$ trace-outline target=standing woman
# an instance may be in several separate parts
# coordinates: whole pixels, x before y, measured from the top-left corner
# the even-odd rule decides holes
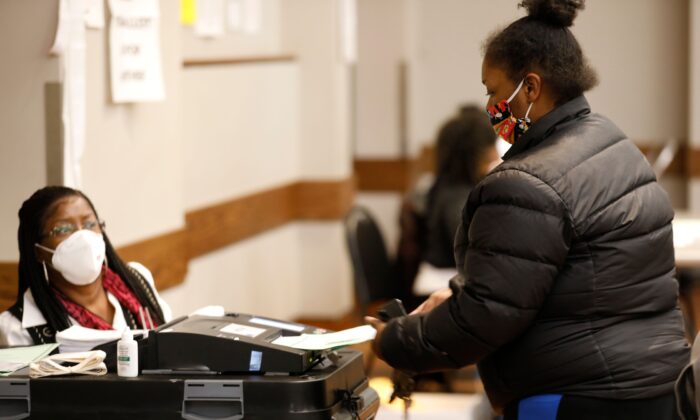
[[[156,326],[168,321],[171,316],[170,307],[157,295],[151,273],[139,263],[125,264],[116,253],[104,231],[104,224],[99,218],[92,203],[82,192],[64,187],[53,186],[40,189],[24,202],[19,212],[18,242],[20,251],[18,296],[15,304],[0,315],[0,345],[9,346],[39,344],[56,341],[55,333],[76,324],[95,329],[115,329],[120,331],[127,327],[132,329]],[[142,325],[141,313],[153,321]]]
[[[485,43],[482,77],[488,97],[488,111],[497,133],[513,144],[500,164],[471,191],[455,241],[455,256],[459,273],[445,290],[437,292],[411,315],[384,323],[368,319],[378,330],[374,350],[394,367],[413,373],[452,368],[476,362],[491,402],[508,420],[633,419],[675,419],[673,383],[689,356],[679,307],[672,235],[673,208],[639,149],[608,119],[592,112],[583,94],[597,82],[570,27],[584,0],[523,0],[527,15],[491,36]]]

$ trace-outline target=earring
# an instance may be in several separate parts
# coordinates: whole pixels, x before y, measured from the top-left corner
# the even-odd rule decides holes
[[[49,282],[49,278],[47,269],[45,261],[42,261],[43,271],[45,279],[47,283]]]

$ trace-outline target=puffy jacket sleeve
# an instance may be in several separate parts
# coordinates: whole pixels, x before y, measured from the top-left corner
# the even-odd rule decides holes
[[[566,259],[573,232],[568,212],[562,200],[552,188],[537,178],[521,171],[510,169],[490,174],[470,195],[465,213],[465,220],[457,235],[455,246],[459,275],[449,283],[454,295],[429,313],[398,318],[389,322],[380,338],[380,350],[384,358],[394,367],[414,373],[457,367],[476,362],[523,333],[533,321],[546,298],[559,271]]]

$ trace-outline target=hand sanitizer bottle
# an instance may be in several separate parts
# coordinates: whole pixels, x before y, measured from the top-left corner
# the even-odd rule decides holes
[[[134,339],[132,331],[128,328],[126,328],[121,339],[117,343],[117,366],[118,376],[125,377],[134,377],[138,376],[138,345]]]

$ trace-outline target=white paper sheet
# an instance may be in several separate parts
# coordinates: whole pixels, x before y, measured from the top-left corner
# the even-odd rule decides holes
[[[100,29],[104,28],[105,24],[104,17],[104,0],[86,0],[85,24],[87,28],[94,29]]]
[[[39,360],[47,356],[59,345],[57,344],[53,343],[34,346],[20,347],[13,347],[4,349],[0,349],[0,376],[6,376],[17,370],[26,366],[31,362]]]
[[[351,64],[356,62],[357,58],[357,0],[339,0],[340,28],[341,33],[340,36],[342,56],[345,63]]]
[[[262,7],[261,0],[245,0],[243,7],[243,16],[244,20],[243,25],[244,32],[250,35],[254,35],[260,32],[262,24]]]
[[[302,334],[298,336],[279,337],[271,343],[275,344],[299,349],[310,350],[320,350],[333,349],[372,340],[376,336],[376,331],[370,324],[361,326],[337,332],[322,334]]]
[[[424,296],[429,295],[438,290],[448,287],[449,281],[458,274],[457,270],[454,268],[437,268],[426,262],[421,262],[413,287],[413,293],[418,296]]]
[[[85,0],[60,0],[57,30],[54,43],[49,52],[59,56],[60,79],[63,83],[62,106],[62,119],[64,135],[63,168],[63,185],[71,187],[80,188],[82,182],[80,162],[84,151],[86,126],[85,104],[86,100],[86,62],[85,17],[86,5]]]
[[[162,74],[160,40],[160,17],[158,0],[109,0],[109,6],[112,15],[110,25],[110,62],[112,99],[114,103],[159,101],[165,99],[165,93]]]
[[[224,327],[220,329],[221,332],[235,335],[251,337],[252,338],[256,337],[267,330],[263,328],[258,328],[246,325],[239,324],[233,323],[229,323]]]
[[[224,36],[225,1],[224,0],[197,0],[197,17],[194,28],[194,33],[198,36],[206,38],[214,38]]]
[[[239,32],[243,31],[243,8],[244,10],[243,0],[228,0],[226,15],[227,16],[228,30],[235,32]]]
[[[189,314],[190,316],[195,315],[206,316],[217,317],[221,317],[225,315],[225,310],[223,306],[217,305],[210,305],[201,307]]]
[[[59,351],[62,353],[83,352],[88,351],[99,345],[122,338],[122,331],[112,330],[100,330],[88,328],[76,324],[64,330],[60,331],[56,334],[56,341],[59,345]],[[143,334],[143,330],[132,330],[134,335]]]

